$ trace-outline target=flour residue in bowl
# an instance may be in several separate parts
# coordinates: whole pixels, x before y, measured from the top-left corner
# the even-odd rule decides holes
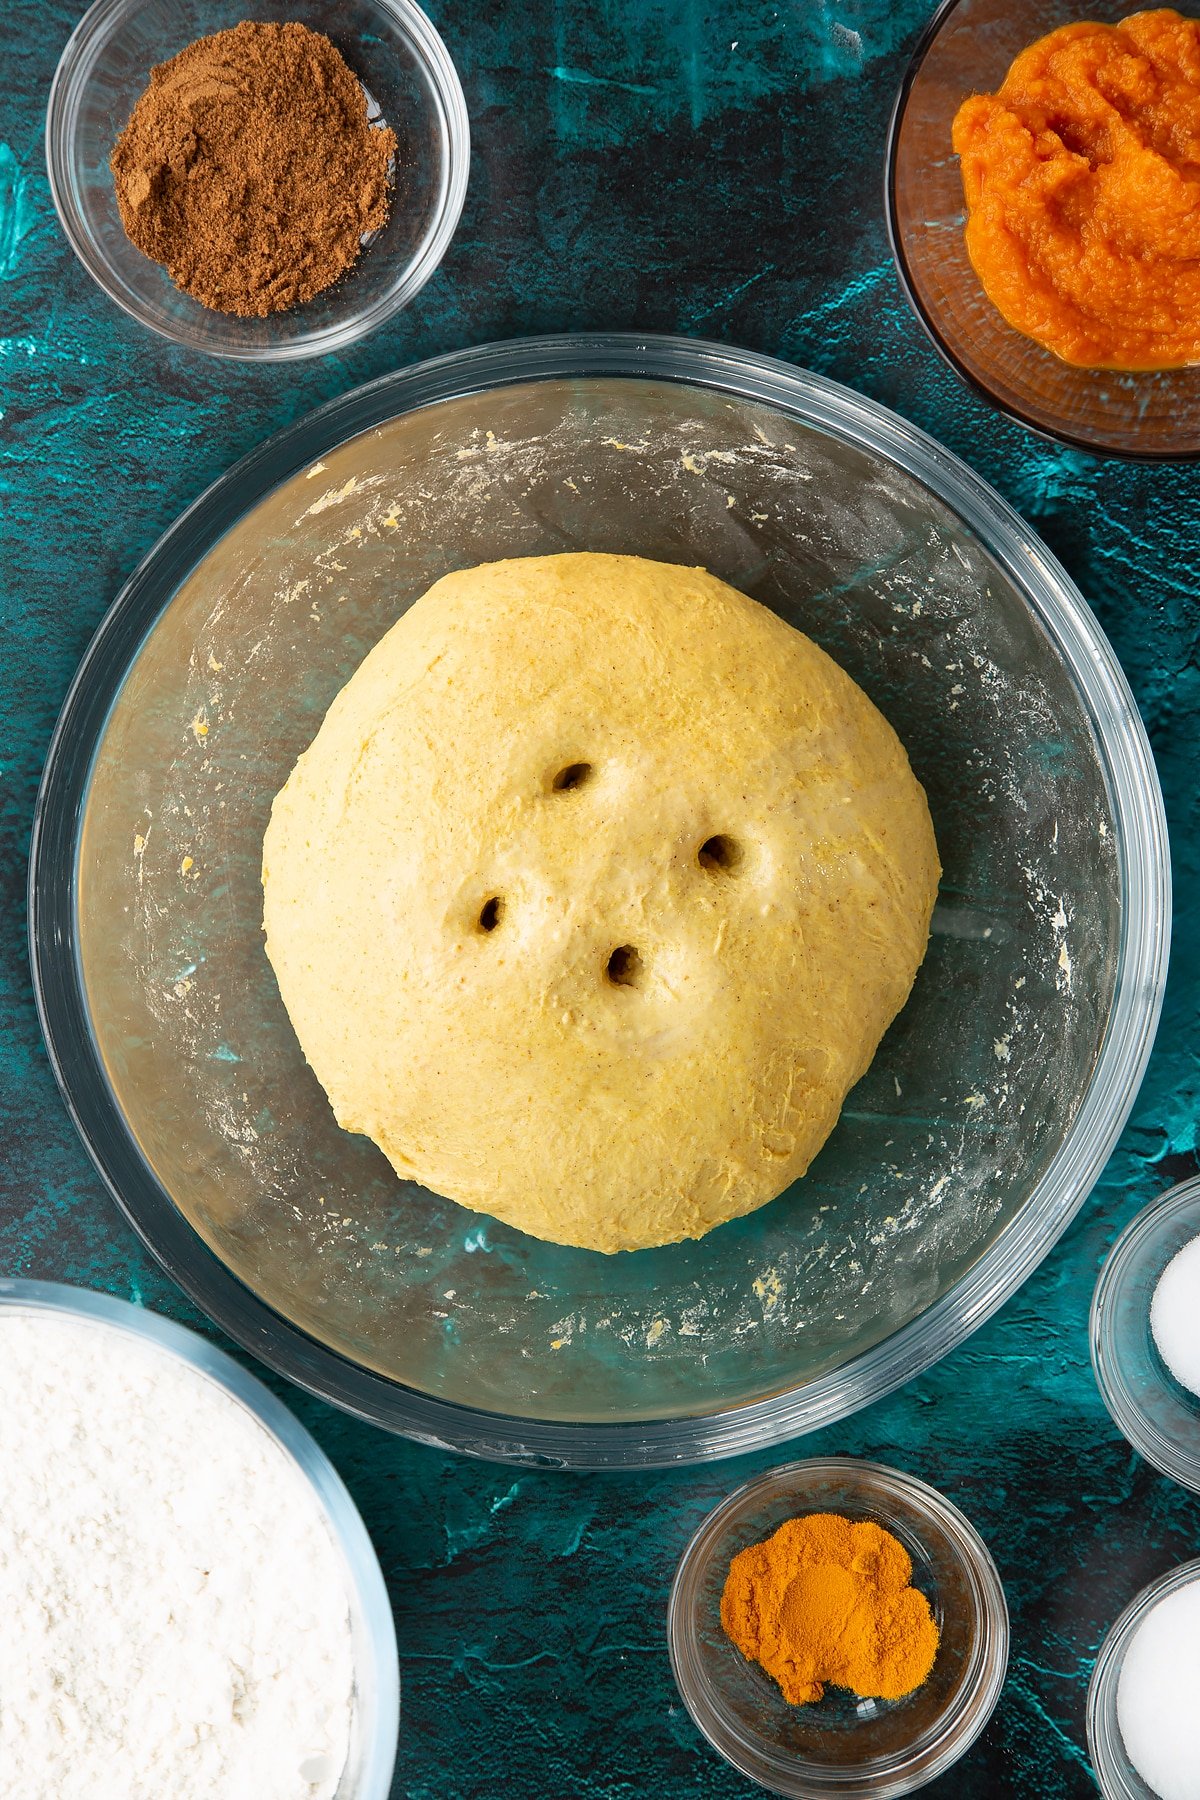
[[[97,765],[81,866],[83,961],[108,1067],[148,1157],[202,1237],[278,1310],[355,1360],[462,1403],[559,1417],[664,1416],[755,1397],[820,1375],[876,1344],[948,1290],[1046,1180],[1097,1056],[1115,980],[1119,888],[1104,773],[1084,707],[1058,654],[1003,572],[951,512],[909,475],[773,408],[682,385],[600,380],[528,384],[431,406],[326,452],[225,536],[181,590],[119,699]],[[395,1180],[366,1142],[340,1132],[298,1051],[262,951],[259,861],[268,805],[346,679],[406,606],[452,566],[572,549],[607,550],[705,566],[804,630],[848,670],[895,726],[929,795],[945,872],[928,957],[913,994],[806,1179],[760,1213],[697,1244],[619,1258],[601,1273],[587,1253],[555,1252]],[[130,847],[115,871],[100,852],[111,838]]]

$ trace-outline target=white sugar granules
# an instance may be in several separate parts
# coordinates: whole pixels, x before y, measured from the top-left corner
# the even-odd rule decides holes
[[[1200,1709],[1196,1706],[1200,1685],[1200,1580],[1195,1580],[1169,1594],[1153,1606],[1136,1631],[1126,1650],[1118,1682],[1117,1711],[1120,1732],[1129,1759],[1151,1791],[1163,1800],[1200,1800]]]
[[[1200,1237],[1195,1237],[1182,1247],[1171,1259],[1159,1279],[1152,1298],[1150,1314],[1152,1334],[1160,1355],[1173,1376],[1181,1385],[1200,1397]]]
[[[0,1309],[0,1789],[4,1800],[332,1800],[348,1753],[353,1682],[348,1601],[340,1560],[318,1507],[297,1468],[251,1414],[201,1373],[123,1330],[50,1312]]]

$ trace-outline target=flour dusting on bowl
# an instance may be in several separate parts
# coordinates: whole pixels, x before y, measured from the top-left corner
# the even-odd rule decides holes
[[[659,1385],[694,1407],[708,1381],[785,1380],[789,1363],[814,1372],[905,1318],[1004,1213],[1014,1169],[1032,1165],[1070,1117],[1111,971],[1113,918],[1097,902],[1114,883],[1106,797],[1088,767],[1093,745],[1055,663],[1007,622],[999,572],[903,470],[865,459],[764,407],[732,406],[652,384],[603,383],[585,395],[544,384],[441,406],[330,450],[226,540],[179,597],[187,631],[163,639],[173,693],[148,715],[120,706],[99,779],[139,793],[143,810],[97,812],[115,825],[111,871],[123,870],[123,1011],[147,1010],[146,1039],[176,1045],[208,1137],[231,1173],[198,1203],[214,1236],[275,1255],[290,1238],[288,1309],[327,1330],[352,1323],[355,1354],[403,1377],[418,1361],[448,1396],[483,1400],[494,1379],[487,1336],[518,1338],[524,1404],[593,1412]],[[848,1097],[842,1127],[786,1199],[693,1249],[679,1246],[604,1272],[393,1179],[365,1141],[340,1132],[296,1051],[261,949],[260,841],[270,800],[360,656],[449,564],[604,543],[715,569],[814,638],[868,691],[900,735],[928,792],[947,868],[927,964],[868,1076]],[[1067,988],[1061,963],[1077,912],[1089,919],[1081,990]],[[88,973],[110,961],[112,946],[89,933]],[[388,1288],[419,1270],[423,1291],[406,1299]],[[413,1229],[436,1253],[421,1267],[408,1251]],[[162,694],[159,654],[149,649],[146,678]]]
[[[488,347],[393,377],[327,410],[255,456],[186,517],[116,609],[51,754],[34,877],[39,979],[60,1069],[131,1218],[214,1316],[332,1395],[400,1428],[509,1458],[654,1461],[733,1452],[845,1413],[926,1364],[988,1314],[1054,1240],[1104,1161],[1131,1100],[1158,1009],[1168,907],[1164,824],[1145,739],[1109,646],[1054,561],[990,490],[917,432],[843,389],[746,353],[676,342],[598,338]],[[814,638],[865,691],[896,730],[928,795],[945,872],[929,953],[910,998],[809,1174],[771,1205],[696,1242],[607,1259],[543,1244],[397,1179],[367,1141],[339,1130],[292,1033],[262,948],[261,854],[269,804],[345,681],[409,604],[451,568],[576,549],[703,566]],[[74,866],[75,886],[65,895],[55,869]]]

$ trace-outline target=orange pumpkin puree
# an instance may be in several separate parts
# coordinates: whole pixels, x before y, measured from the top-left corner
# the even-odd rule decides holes
[[[1136,13],[1115,27],[1082,21],[1053,31],[1017,56],[997,94],[972,96],[962,104],[952,127],[969,211],[965,243],[986,294],[1010,324],[1074,365],[1146,370],[1200,363],[1200,22],[1163,9]]]

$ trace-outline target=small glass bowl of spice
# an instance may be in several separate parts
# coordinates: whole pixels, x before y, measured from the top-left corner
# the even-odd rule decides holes
[[[195,0],[97,0],[70,37],[54,77],[47,112],[47,158],[51,189],[64,230],[83,265],[108,295],[142,324],[192,349],[244,360],[291,359],[342,350],[405,306],[433,274],[448,247],[464,203],[470,155],[469,127],[462,89],[445,44],[414,0]]]
[[[1200,1559],[1183,1564],[1143,1589],[1119,1616],[1100,1649],[1088,1689],[1086,1719],[1089,1754],[1104,1800],[1189,1800],[1196,1794],[1200,1759],[1200,1709],[1196,1698],[1200,1685]]]
[[[1119,1237],[1106,1260],[1095,1289],[1091,1314],[1091,1351],[1096,1380],[1105,1405],[1123,1436],[1154,1467],[1194,1492],[1200,1493],[1200,1176],[1171,1189],[1137,1216]]]
[[[771,1471],[736,1490],[706,1519],[683,1554],[673,1585],[667,1619],[670,1654],[678,1689],[697,1727],[727,1761],[772,1792],[805,1800],[827,1795],[876,1800],[911,1792],[951,1767],[981,1732],[998,1700],[1007,1664],[1009,1629],[1004,1592],[988,1549],[962,1514],[932,1488],[904,1473],[848,1457],[800,1461]]]

